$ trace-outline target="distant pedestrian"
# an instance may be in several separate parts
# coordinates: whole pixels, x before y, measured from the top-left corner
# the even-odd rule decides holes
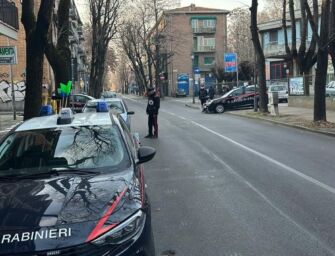
[[[210,86],[209,91],[209,99],[212,99],[210,100],[214,99],[215,91],[213,87],[214,86]]]
[[[207,99],[207,91],[204,86],[205,85],[201,85],[199,92],[199,99],[201,103],[201,107],[203,110],[203,105],[204,105]]]
[[[148,135],[145,136],[145,138],[158,138],[158,111],[160,107],[160,98],[158,92],[157,94],[154,88],[149,88],[147,94],[148,98],[147,109],[146,107],[146,112],[148,116]],[[154,134],[153,131],[153,127],[154,129]]]

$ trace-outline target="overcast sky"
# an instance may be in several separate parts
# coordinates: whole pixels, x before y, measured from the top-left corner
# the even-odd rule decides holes
[[[189,6],[192,2],[193,3],[197,6],[213,8],[229,10],[231,10],[238,7],[247,7],[251,5],[252,0],[180,0],[181,4],[181,7],[185,6]],[[79,13],[84,23],[88,20],[87,11],[85,12],[85,8],[87,10],[87,1],[81,0],[75,0]],[[265,0],[259,0],[259,4],[260,10],[263,6],[263,1]]]

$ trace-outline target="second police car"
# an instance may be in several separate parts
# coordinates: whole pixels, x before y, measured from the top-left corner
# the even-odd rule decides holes
[[[245,108],[253,107],[254,105],[254,98],[256,97],[257,103],[258,101],[259,94],[256,87],[256,93],[255,91],[255,86],[251,85],[253,86],[241,87],[237,88],[230,91],[224,94],[224,95],[219,98],[214,99],[204,104],[204,110],[207,112],[222,113],[225,111],[230,109]]]
[[[60,118],[56,115],[34,118],[23,123],[0,140],[0,255],[23,255],[40,256],[63,255],[97,256],[116,255],[137,255],[150,256],[155,255],[151,221],[150,205],[145,190],[143,167],[142,163],[149,161],[155,156],[155,149],[148,147],[141,147],[129,131],[122,118],[110,114],[106,106],[96,108],[108,112],[76,114],[74,118],[70,109],[63,110]]]

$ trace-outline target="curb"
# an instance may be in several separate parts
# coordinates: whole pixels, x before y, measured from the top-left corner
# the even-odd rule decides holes
[[[335,133],[333,132],[322,131],[298,125],[291,124],[274,120],[272,120],[260,117],[256,117],[240,114],[226,112],[226,114],[232,115],[235,116],[243,117],[251,119],[256,119],[260,120],[265,121],[279,125],[295,128],[302,130],[308,131],[310,132],[317,133],[333,137],[335,137]]]
[[[200,106],[194,106],[196,105],[186,103],[185,106],[191,108],[196,109],[200,109]]]

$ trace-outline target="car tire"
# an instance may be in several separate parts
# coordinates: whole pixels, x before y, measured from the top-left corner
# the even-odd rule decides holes
[[[216,105],[215,109],[216,113],[222,113],[226,110],[225,109],[223,104],[220,104]]]

